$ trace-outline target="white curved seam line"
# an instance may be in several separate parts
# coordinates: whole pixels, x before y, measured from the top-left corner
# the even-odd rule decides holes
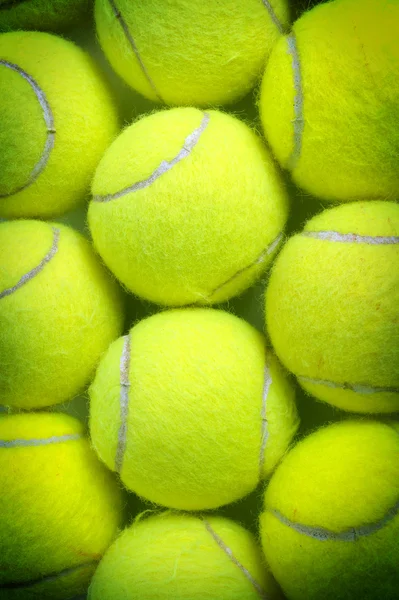
[[[216,288],[208,295],[208,299],[217,294],[224,287],[230,284],[237,278],[247,271],[259,264],[262,264],[269,255],[273,253],[280,243],[283,237],[283,232],[280,232],[276,238],[272,241],[270,245],[265,248],[257,258],[253,262],[248,265],[237,271],[228,279],[221,284]]]
[[[346,243],[353,243],[375,245],[384,245],[399,244],[399,236],[373,236],[354,234],[350,233],[344,234],[334,231],[303,231],[300,235],[307,237],[328,241]]]
[[[298,380],[311,384],[316,385],[321,385],[335,389],[341,389],[353,391],[357,393],[368,395],[367,394],[381,393],[386,392],[399,393],[399,387],[381,386],[372,386],[368,384],[354,384],[345,382],[341,383],[325,380],[312,378],[304,376],[297,376]]]
[[[79,570],[98,564],[97,560],[91,561],[82,564],[67,568],[59,572],[50,574],[34,580],[23,582],[13,582],[0,584],[0,590],[15,590],[32,587],[36,585],[44,583],[55,580],[62,577],[67,576]]]
[[[175,157],[169,161],[163,160],[151,175],[147,178],[112,194],[102,195],[95,195],[92,200],[96,202],[108,202],[122,197],[127,194],[146,188],[153,184],[155,181],[173,168],[177,164],[189,156],[199,141],[202,134],[205,130],[209,122],[210,118],[209,113],[203,113],[201,124],[188,135],[185,140],[183,146]]]
[[[53,436],[48,438],[36,439],[22,439],[4,440],[0,440],[0,448],[30,447],[35,446],[43,446],[53,444],[60,443],[77,440],[83,438],[83,434],[75,433],[77,434],[69,434],[58,436]]]
[[[262,395],[261,418],[261,444],[259,458],[259,481],[262,481],[263,477],[263,471],[265,458],[265,454],[267,443],[269,436],[267,416],[267,402],[270,389],[273,382],[272,379],[270,369],[267,363],[264,370],[264,381]]]
[[[362,537],[369,536],[385,527],[391,521],[397,517],[399,513],[399,501],[380,519],[376,522],[347,529],[341,532],[334,532],[322,527],[313,527],[294,522],[283,515],[276,509],[269,510],[281,523],[289,527],[299,533],[318,540],[319,541],[334,541],[353,542]]]
[[[291,33],[287,38],[288,52],[292,57],[292,64],[294,83],[294,117],[293,121],[294,137],[294,142],[292,152],[287,163],[287,169],[291,171],[295,168],[301,154],[304,125],[303,102],[304,102],[303,93],[302,81],[301,64],[295,34]]]
[[[274,10],[270,1],[268,0],[262,0],[263,3],[268,12],[271,19],[276,26],[280,33],[282,34],[286,31],[283,25],[278,18]]]
[[[30,271],[23,275],[19,281],[15,285],[0,292],[0,299],[4,298],[10,295],[15,292],[32,279],[41,272],[44,268],[51,260],[55,255],[58,250],[59,239],[60,235],[60,231],[57,227],[52,227],[53,234],[53,238],[52,245],[49,251],[39,264]]]
[[[124,337],[124,343],[120,363],[120,425],[118,433],[117,449],[115,459],[115,469],[117,473],[121,472],[126,447],[127,435],[127,423],[129,408],[129,397],[130,383],[129,376],[131,352],[130,339],[130,335]]]
[[[41,107],[47,131],[46,139],[43,151],[39,160],[34,167],[26,183],[10,193],[4,194],[0,194],[0,198],[11,196],[25,189],[35,181],[44,169],[49,159],[55,140],[55,135],[54,120],[51,108],[43,91],[38,84],[32,77],[16,64],[0,59],[0,66],[4,66],[16,72],[26,80],[33,90]]]
[[[124,19],[115,1],[116,0],[109,0],[109,2],[116,18],[119,22],[122,28],[127,40],[130,45],[132,50],[135,55],[141,69],[144,75],[157,98],[161,103],[165,104],[163,99],[156,87],[154,82],[149,73],[142,59],[137,46],[125,20]]]
[[[214,540],[223,551],[230,559],[240,570],[252,585],[259,597],[263,600],[268,600],[268,596],[251,574],[234,555],[232,551],[223,541],[220,537],[214,530],[206,519],[202,518],[205,527],[210,534]]]

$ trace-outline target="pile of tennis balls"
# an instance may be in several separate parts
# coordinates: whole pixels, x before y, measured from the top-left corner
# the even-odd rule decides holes
[[[0,497],[0,600],[399,600],[399,0],[93,0],[1,0],[0,5]]]

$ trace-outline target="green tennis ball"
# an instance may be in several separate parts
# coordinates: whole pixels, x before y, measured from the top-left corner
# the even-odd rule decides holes
[[[255,85],[273,45],[279,36],[287,28],[289,20],[288,0],[249,0],[239,3],[234,0],[219,2],[212,0],[181,0],[169,3],[166,10],[164,0],[145,0],[141,2],[132,2],[128,0],[96,0],[95,15],[98,36],[102,47],[113,68],[129,85],[149,99],[171,105],[217,106],[232,103],[246,95]]]
[[[120,335],[123,325],[123,298],[117,285],[98,260],[88,242],[77,232],[63,225],[24,220],[0,223],[0,404],[23,408],[37,408],[63,402],[75,396],[89,381],[100,357],[111,342]]]
[[[399,410],[399,204],[375,201],[342,205],[323,212],[309,221],[302,232],[292,237],[284,247],[273,268],[266,294],[266,324],[272,342],[278,356],[287,369],[294,373],[302,387],[317,398],[345,410],[364,413],[391,412]]]
[[[293,389],[276,360],[265,347],[265,338],[246,322],[226,312],[196,308],[162,312],[144,320],[132,328],[129,334],[113,343],[102,359],[90,389],[90,427],[93,446],[108,467],[118,472],[124,484],[139,495],[153,502],[176,509],[195,510],[215,508],[243,497],[255,488],[260,481],[270,474],[286,450],[298,426]]]
[[[89,600],[129,600],[136,597],[142,600],[204,600],[258,600],[262,598],[270,600],[282,600],[282,593],[264,563],[261,552],[253,535],[235,522],[217,516],[201,517],[169,513],[138,520],[117,539],[109,549],[98,567],[89,589]]]
[[[338,0],[323,4],[304,14],[294,25],[290,34],[279,39],[274,47],[267,65],[260,92],[260,114],[266,136],[280,164],[291,172],[293,179],[300,187],[316,196],[333,201],[352,201],[362,199],[396,199],[399,194],[399,171],[397,167],[397,158],[399,154],[399,47],[398,40],[399,3],[395,1],[363,0]]]
[[[118,485],[96,457],[84,433],[83,425],[74,418],[60,413],[33,413],[0,416],[0,556],[0,597],[4,600],[69,600],[76,595],[85,593],[99,560],[122,526],[122,494]]]
[[[90,0],[32,0],[28,1],[22,0],[0,0],[0,31],[6,31],[15,29],[54,30],[63,30],[73,25],[78,24],[89,14]]]
[[[399,426],[369,421],[347,421],[318,430],[300,443],[285,457],[273,476],[265,495],[265,511],[261,517],[261,534],[265,555],[273,573],[289,600],[347,600],[355,598],[371,600],[397,600],[399,584]]]
[[[109,268],[125,286],[136,294],[156,303],[172,306],[196,303],[207,304],[224,301],[250,286],[271,261],[281,240],[288,210],[287,196],[279,172],[259,137],[246,125],[234,117],[217,111],[203,112],[195,108],[179,108],[160,112],[144,117],[125,130],[110,147],[99,164],[92,186],[93,199],[89,207],[88,219],[95,246]]]
[[[0,95],[0,217],[45,217],[62,214],[85,201],[95,169],[103,153],[118,132],[118,119],[112,98],[93,60],[82,50],[70,42],[46,33],[20,31],[0,35],[0,88],[6,92]]]

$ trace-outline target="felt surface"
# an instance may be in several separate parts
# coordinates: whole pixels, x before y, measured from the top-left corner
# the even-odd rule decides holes
[[[124,306],[122,294],[118,286],[99,261],[88,242],[77,232],[63,225],[24,220],[0,223],[0,365],[0,396],[2,404],[23,408],[36,408],[64,402],[80,392],[88,383],[102,354],[111,342],[121,334],[124,320]],[[55,231],[59,232],[58,244],[55,245]],[[28,280],[22,278],[30,273]]]
[[[121,489],[97,458],[85,436],[83,425],[77,420],[65,414],[33,413],[25,414],[0,416],[0,485],[2,492],[0,500],[0,597],[4,600],[29,600],[34,599],[67,600],[86,591],[91,577],[102,555],[117,534],[123,523],[123,501]]]
[[[126,487],[152,502],[177,509],[196,510],[215,508],[241,498],[253,490],[261,479],[268,477],[289,445],[298,427],[293,388],[275,359],[266,348],[263,336],[244,321],[228,313],[211,309],[186,309],[163,312],[141,321],[129,333],[130,355],[126,361],[126,338],[121,338],[112,344],[102,359],[90,389],[90,429],[93,446],[110,469],[117,469],[117,458],[122,450],[123,459],[118,470]]]
[[[308,221],[303,232],[292,237],[283,248],[273,268],[266,293],[266,324],[275,351],[285,366],[299,378],[299,383],[314,396],[346,410],[358,412],[391,412],[399,410],[399,328],[398,317],[399,295],[399,205],[391,202],[359,202],[330,209]],[[324,232],[364,236],[345,241],[307,237],[308,232]],[[329,382],[334,385],[311,383],[304,378]]]
[[[260,112],[266,136],[281,165],[290,170],[295,182],[306,191],[325,199],[335,201],[347,201],[363,199],[395,199],[399,193],[399,178],[397,166],[399,147],[399,135],[397,124],[399,117],[399,47],[397,43],[397,23],[399,19],[399,5],[396,1],[362,0],[338,0],[317,6],[297,20],[290,36],[282,37],[274,47],[265,71],[260,98]],[[292,45],[295,40],[297,52],[293,54]],[[293,152],[297,155],[293,165],[291,159]]]
[[[131,2],[127,0],[97,0],[95,4],[95,16],[98,36],[103,49],[114,70],[131,86],[150,99],[172,105],[218,106],[235,102],[247,94],[255,85],[262,72],[271,48],[282,31],[288,27],[289,21],[288,1],[284,0],[256,0],[215,2],[211,0],[147,0],[140,2]]]
[[[263,142],[247,125],[230,115],[216,111],[203,112],[194,108],[180,108],[159,112],[143,117],[125,130],[110,147],[99,164],[92,185],[93,199],[89,207],[88,220],[95,247],[109,268],[129,290],[150,301],[170,306],[196,303],[207,304],[224,301],[248,288],[272,261],[278,247],[273,243],[281,240],[288,213],[288,199],[280,174]]]
[[[82,22],[88,15],[93,0],[0,0],[0,31],[5,31],[19,29],[30,30],[28,29],[39,30],[60,31]]]
[[[84,202],[88,194],[91,180],[100,158],[117,133],[119,128],[117,112],[112,96],[95,63],[88,54],[70,42],[46,33],[32,32],[12,32],[0,35],[0,87],[8,92],[0,96],[0,110],[2,117],[0,125],[0,216],[9,218],[22,217],[48,217],[61,214]],[[38,172],[32,175],[36,167]]]
[[[227,519],[211,516],[203,518],[181,514],[166,513],[139,520],[122,534],[110,548],[97,570],[90,587],[89,600],[171,600],[257,600],[261,598],[271,600],[282,600],[282,594],[264,563],[262,555],[254,536],[237,524]]]
[[[399,548],[397,543],[399,528],[399,429],[397,424],[386,424],[370,421],[353,420],[322,428],[297,445],[284,459],[276,471],[265,494],[265,510],[260,520],[263,545],[266,557],[274,574],[289,599],[296,600],[350,600],[360,598],[367,600],[396,600],[399,581]]]

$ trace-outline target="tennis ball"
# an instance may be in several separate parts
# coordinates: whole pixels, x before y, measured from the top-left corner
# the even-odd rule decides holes
[[[144,117],[125,130],[106,152],[97,169],[92,186],[93,198],[89,207],[88,218],[94,244],[107,265],[128,289],[148,300],[170,306],[198,303],[208,304],[223,301],[249,287],[271,261],[281,240],[288,210],[286,191],[273,160],[257,135],[235,117],[216,111],[203,112],[195,108],[179,108],[160,112]]]
[[[277,41],[267,65],[260,92],[260,114],[266,136],[280,164],[290,171],[295,182],[306,191],[327,200],[342,201],[397,198],[399,194],[399,171],[396,164],[399,151],[399,49],[398,39],[399,3],[395,1],[363,0],[336,0],[318,6],[303,15],[294,25],[291,33]]]
[[[65,29],[79,23],[89,12],[90,0],[31,0],[27,2],[23,0],[0,0],[0,31],[5,31],[14,29],[57,30]]]
[[[97,0],[95,4],[95,17],[98,37],[106,56],[117,73],[133,88],[151,100],[172,105],[218,106],[231,103],[241,98],[254,87],[274,43],[289,24],[288,0],[249,0],[239,3],[234,0],[225,0],[221,3],[210,0],[182,0],[168,3],[166,11],[164,0],[145,0],[141,2],[132,2],[128,0]]]
[[[266,324],[275,351],[285,367],[296,375],[301,386],[317,398],[348,411],[367,413],[399,411],[399,204],[375,201],[346,204],[325,211],[308,221],[303,231],[290,239],[281,252],[273,268],[266,293]]]
[[[180,514],[164,513],[159,515],[138,520],[119,537],[109,549],[98,567],[89,589],[89,600],[129,600],[136,597],[142,600],[225,600],[257,600],[261,599],[282,600],[282,594],[263,561],[262,554],[253,535],[235,522],[217,516],[201,517]]]
[[[162,312],[141,321],[128,334],[112,344],[102,359],[90,389],[90,429],[93,446],[108,467],[119,473],[124,485],[139,495],[153,502],[176,509],[195,510],[215,508],[243,497],[255,488],[260,481],[270,474],[286,450],[298,426],[293,388],[274,357],[266,350],[264,337],[246,322],[228,313],[211,309],[193,308]]]
[[[273,476],[265,494],[265,511],[261,517],[261,534],[265,555],[273,573],[289,600],[347,600],[355,598],[371,600],[396,600],[398,596],[399,578],[399,434],[398,426],[369,421],[346,421],[323,428],[303,440],[285,457]]]
[[[123,323],[123,299],[119,288],[99,262],[90,245],[81,235],[66,226],[36,221],[20,221],[0,223],[0,403],[7,405],[27,409],[47,406],[68,400],[78,393],[88,382],[100,357],[111,342],[121,334]]]
[[[123,518],[121,490],[111,475],[96,458],[85,435],[83,426],[78,420],[61,413],[33,413],[1,416],[0,421],[0,559],[0,597],[4,600],[30,600],[36,599],[67,600],[86,591],[91,577],[102,555],[117,534]]]
[[[0,95],[0,217],[47,217],[60,214],[73,208],[86,199],[94,171],[103,153],[118,132],[118,119],[111,96],[93,60],[82,50],[70,42],[46,33],[20,31],[0,35],[0,88],[8,92]]]

